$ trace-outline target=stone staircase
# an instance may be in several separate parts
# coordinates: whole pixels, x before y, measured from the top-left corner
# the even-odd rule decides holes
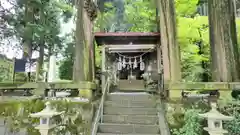
[[[103,119],[99,122],[97,131],[97,135],[160,135],[160,131],[159,120],[156,101],[154,99],[152,95],[145,93],[113,93],[107,95],[106,100],[104,103],[103,112]]]

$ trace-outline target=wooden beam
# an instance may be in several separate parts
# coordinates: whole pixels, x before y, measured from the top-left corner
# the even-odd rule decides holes
[[[142,44],[144,45],[139,44],[141,45],[106,45],[106,47],[109,51],[110,53],[119,52],[150,52],[155,51],[153,50],[157,47],[156,46],[155,44]]]
[[[102,61],[101,65],[101,69],[102,73],[106,72],[106,64],[105,66],[106,62],[106,50],[105,46],[102,46],[102,52],[101,50],[102,54],[101,52],[102,56],[102,60],[101,63]],[[102,93],[104,90],[106,81],[106,77],[103,73],[101,76],[101,81],[102,79],[101,83],[103,83],[101,85],[102,89]]]

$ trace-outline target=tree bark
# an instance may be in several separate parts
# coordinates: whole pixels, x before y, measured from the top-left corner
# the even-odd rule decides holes
[[[180,81],[181,77],[180,57],[179,47],[177,43],[176,36],[177,36],[176,23],[176,17],[175,13],[174,0],[157,0],[158,2],[158,7],[160,19],[160,26],[161,42],[163,58],[164,74],[164,81],[167,82],[172,81],[170,82],[175,82]]]
[[[44,58],[44,40],[41,45],[41,42],[39,46],[40,47],[39,56],[37,63],[36,77],[36,81],[39,81],[40,77],[41,74],[42,76],[43,71],[42,73],[43,68]]]
[[[93,39],[92,34],[92,21],[87,10],[86,9],[86,0],[78,0],[77,5],[77,12],[76,31],[75,39],[76,38],[75,57],[74,68],[75,73],[73,74],[74,78],[73,76],[74,81],[78,82],[83,81],[88,81],[92,82],[94,78],[93,75],[93,67],[94,69],[93,60],[93,47],[92,43]]]
[[[237,44],[236,28],[235,17],[234,0],[210,0],[208,1],[209,9],[209,19],[210,39],[211,55],[211,59],[212,77],[213,81],[230,82],[235,81],[239,81],[240,77],[240,70],[237,68],[240,66],[239,55],[239,50]]]

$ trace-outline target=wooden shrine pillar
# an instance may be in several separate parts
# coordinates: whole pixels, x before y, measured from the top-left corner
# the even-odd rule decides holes
[[[235,7],[234,0],[210,0],[209,2],[208,0],[209,16],[210,41],[211,55],[211,59],[212,77],[213,81],[227,82],[238,81],[239,81],[240,77],[240,72],[239,68],[240,64],[239,57],[239,49],[237,43],[236,23],[235,20]]]
[[[102,73],[101,78],[101,82],[102,92],[103,92],[105,87],[106,81],[106,47],[104,46],[102,46],[101,53],[102,56],[101,61],[101,71]]]
[[[164,75],[163,80],[164,78],[164,84],[173,82],[177,82],[180,81],[181,77],[180,55],[180,51],[179,47],[177,43],[177,38],[176,19],[174,3],[174,0],[157,0],[158,9],[160,26],[160,30],[161,40],[160,38],[162,48],[163,64],[163,69]]]
[[[95,4],[92,0],[78,0],[76,3],[77,11],[76,32],[76,41],[75,54],[74,69],[73,78],[76,83],[84,82],[95,83],[95,78],[94,71],[95,67],[94,58],[94,47],[95,49],[93,42],[94,35],[93,34],[93,21],[96,17],[97,13],[97,8]],[[86,93],[83,95],[90,96],[91,96],[91,91],[89,94],[89,88],[84,89],[86,90],[81,89],[80,92]]]

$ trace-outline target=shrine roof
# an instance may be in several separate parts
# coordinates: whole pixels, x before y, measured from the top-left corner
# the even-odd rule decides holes
[[[159,42],[160,38],[160,33],[148,32],[97,32],[94,34],[95,38],[95,39],[98,45],[104,45],[104,44],[108,45],[112,44],[110,45],[128,44],[132,43],[133,44],[157,44]]]

